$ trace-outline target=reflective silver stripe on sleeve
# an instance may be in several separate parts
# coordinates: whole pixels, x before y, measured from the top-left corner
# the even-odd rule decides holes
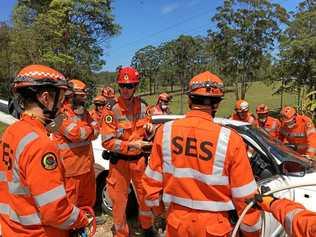
[[[235,187],[231,188],[232,196],[232,197],[236,198],[240,198],[245,197],[253,193],[257,190],[257,185],[255,181],[256,180],[254,180],[249,183],[239,187]]]
[[[289,133],[284,129],[281,128],[280,132],[283,136],[288,137],[289,137]]]
[[[142,119],[146,117],[146,113],[147,107],[144,103],[141,103],[141,108],[140,115],[139,119]]]
[[[57,145],[60,150],[71,149],[79,147],[84,146],[91,144],[91,142],[89,141],[83,141],[85,142],[73,143],[67,143],[59,144]]]
[[[156,181],[161,182],[162,182],[163,178],[162,174],[157,171],[152,170],[148,164],[145,171],[146,176]]]
[[[24,186],[22,186],[22,185],[19,181],[19,180],[15,181],[12,181],[8,182],[8,188],[10,193],[18,195],[29,195],[30,193],[30,191],[28,187]]]
[[[34,196],[35,201],[38,207],[41,207],[45,205],[53,202],[66,196],[66,193],[63,185],[60,185],[44,193],[37,195]]]
[[[316,153],[316,148],[314,147],[309,147],[307,150],[307,152],[314,153]]]
[[[306,144],[295,144],[295,145],[298,150],[303,149],[309,148],[308,147],[308,145]]]
[[[197,210],[202,210],[215,212],[218,211],[224,211],[233,210],[235,209],[233,204],[231,200],[227,201],[228,202],[215,201],[211,201],[207,200],[207,201],[188,199],[179,197],[165,193],[163,195],[163,201],[167,206],[169,202],[170,203],[174,203]]]
[[[311,128],[312,129],[308,129],[306,132],[307,137],[308,136],[312,133],[316,133],[316,129],[315,128]]]
[[[68,137],[72,129],[76,127],[78,125],[75,123],[70,123],[65,129],[64,134],[67,138]]]
[[[85,140],[87,137],[87,132],[85,128],[81,127],[80,128],[80,138],[81,140]]]
[[[4,171],[0,171],[0,181],[7,181],[6,174]]]
[[[142,216],[153,217],[153,213],[150,211],[139,211],[139,216]]]
[[[302,138],[306,137],[305,133],[288,133],[288,137],[293,138]]]
[[[74,205],[72,212],[70,216],[63,224],[59,225],[59,228],[64,229],[68,229],[75,223],[78,218],[80,211],[80,209],[75,206]]]
[[[287,213],[285,219],[285,225],[284,223],[285,230],[289,236],[293,236],[292,233],[292,228],[293,220],[297,214],[305,210],[301,208],[297,208],[295,209],[294,209]]]
[[[172,170],[173,168],[173,166],[171,162],[171,139],[172,125],[174,121],[172,121],[165,123],[163,126],[162,142],[162,146],[163,172]]]
[[[262,226],[262,220],[261,216],[260,216],[257,222],[258,223],[254,223],[256,224],[250,226],[243,223],[241,223],[240,228],[241,230],[249,233],[254,232],[261,230]]]
[[[160,199],[156,199],[154,200],[145,200],[145,204],[149,207],[155,207],[160,205],[160,201],[162,201]]]
[[[114,141],[114,147],[113,151],[115,152],[119,152],[117,153],[121,152],[121,145],[122,141],[117,139]]]
[[[102,140],[102,142],[105,142],[115,137],[115,135],[113,134],[105,134],[101,136]]]
[[[7,215],[10,219],[23,225],[40,225],[41,223],[41,221],[38,213],[35,213],[27,215],[18,215],[8,204],[4,203],[0,203],[0,213],[3,215]]]
[[[194,169],[190,168],[177,168],[172,165],[168,165],[164,170],[164,173],[169,173],[173,175],[174,177],[179,178],[192,178],[208,185],[227,185],[229,184],[229,180],[227,176],[210,175],[204,174]]]
[[[21,139],[19,143],[18,144],[15,154],[15,157],[18,163],[20,156],[24,150],[27,145],[34,140],[40,136],[38,134],[34,132],[31,132],[29,133]]]
[[[224,163],[225,161],[228,144],[231,131],[230,129],[223,127],[221,127],[220,133],[217,144],[214,159],[213,174],[219,176],[221,176],[223,172]]]

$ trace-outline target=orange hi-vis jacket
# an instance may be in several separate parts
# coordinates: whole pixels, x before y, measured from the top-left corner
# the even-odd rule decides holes
[[[248,112],[247,115],[247,117],[243,120],[241,119],[237,113],[233,113],[230,118],[231,119],[239,121],[247,122],[251,124],[255,124],[256,122],[256,120],[252,113]]]
[[[304,115],[297,115],[296,118],[296,124],[293,128],[289,128],[284,126],[281,127],[280,132],[280,139],[281,141],[285,141],[296,146],[297,150],[300,154],[305,154],[311,156],[311,157],[316,156],[316,130],[314,125],[310,118]]]
[[[99,134],[99,127],[97,122],[93,120],[87,111],[82,115],[77,115],[73,110],[70,104],[65,104],[62,109],[62,111],[66,116],[61,126],[58,131],[54,133],[54,138],[57,142],[63,159],[63,163],[65,170],[65,177],[70,177],[84,174],[89,172],[93,167],[94,160],[92,146],[91,141],[97,138]]]
[[[162,200],[166,206],[174,204],[196,210],[207,211],[211,213],[220,212],[225,212],[236,209],[238,214],[241,214],[246,205],[245,200],[253,196],[257,191],[257,186],[253,176],[251,167],[247,158],[246,150],[243,141],[239,135],[230,129],[214,123],[212,118],[208,113],[197,110],[192,110],[186,114],[186,118],[165,123],[165,124],[158,129],[155,138],[150,159],[143,178],[144,187],[146,192],[145,203],[158,211]],[[261,226],[261,219],[259,210],[251,210],[246,216],[241,228],[247,236],[258,236]],[[225,233],[229,233],[232,229],[226,231]]]
[[[111,111],[106,111],[104,116],[101,130],[102,140],[102,145],[107,149],[114,152],[119,153],[126,155],[138,155],[140,151],[130,150],[128,148],[128,141],[142,140],[146,135],[145,131],[143,127],[146,123],[150,122],[150,118],[146,115],[147,105],[141,101],[140,97],[134,97],[131,106],[133,108],[132,113],[127,113],[128,109],[125,104],[123,99],[119,96],[118,101],[113,107]]]
[[[275,200],[271,205],[271,211],[273,215],[283,226],[285,230],[289,237],[316,237],[316,213],[306,210],[304,206],[302,205],[286,199]]]
[[[94,109],[89,112],[89,113],[91,117],[94,121],[98,122],[99,126],[101,125],[102,120],[102,116],[104,112],[104,110],[100,111],[100,112],[95,109]]]
[[[268,116],[266,122],[264,123],[262,123],[258,120],[256,120],[257,126],[262,128],[266,131],[274,138],[279,138],[279,135],[281,124],[279,120],[270,116]]]
[[[0,181],[1,185],[0,210],[2,236],[45,237],[68,236],[68,230],[74,228],[80,228],[87,225],[87,220],[83,211],[76,207],[67,200],[63,182],[64,182],[60,165],[60,155],[55,143],[48,138],[47,131],[40,121],[28,115],[23,114],[21,120],[15,123],[6,129],[2,138],[0,150]]]

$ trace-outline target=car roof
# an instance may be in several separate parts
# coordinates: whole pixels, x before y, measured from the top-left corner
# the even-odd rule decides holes
[[[152,120],[154,124],[167,122],[168,121],[185,118],[185,115],[175,115],[172,114],[168,115],[154,115],[152,116]],[[246,126],[251,124],[249,123],[240,121],[224,118],[219,117],[215,117],[214,120],[215,123],[223,125],[230,125],[238,127],[241,126]]]

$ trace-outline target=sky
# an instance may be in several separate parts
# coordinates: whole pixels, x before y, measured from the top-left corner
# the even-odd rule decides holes
[[[114,71],[118,65],[129,65],[134,54],[138,50],[148,45],[152,45],[157,46],[164,42],[175,39],[182,34],[195,36],[200,35],[205,36],[209,28],[214,28],[214,24],[211,21],[211,17],[216,13],[216,8],[222,4],[223,0],[112,0],[113,14],[117,23],[122,26],[121,34],[113,38],[103,46],[104,50],[104,54],[103,59],[107,62],[102,70]],[[17,0],[0,0],[0,21],[10,21],[13,8]],[[273,1],[279,3],[289,10],[294,10],[301,0],[275,0]]]

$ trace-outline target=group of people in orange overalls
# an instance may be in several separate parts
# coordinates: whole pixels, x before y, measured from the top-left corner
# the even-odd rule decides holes
[[[157,236],[157,232],[153,225],[153,219],[159,217],[166,220],[166,236],[230,236],[234,224],[231,220],[233,211],[240,215],[246,205],[246,200],[255,198],[262,210],[252,208],[246,215],[240,227],[243,236],[259,236],[261,229],[261,210],[270,211],[284,225],[288,234],[294,236],[315,236],[316,214],[308,211],[302,206],[287,200],[279,200],[270,196],[256,199],[257,187],[242,138],[232,129],[214,123],[213,118],[224,96],[224,83],[218,76],[208,71],[199,74],[193,77],[189,83],[188,100],[190,110],[183,119],[168,122],[156,128],[151,122],[151,115],[170,114],[169,103],[172,97],[165,93],[160,94],[156,105],[150,107],[135,93],[140,81],[140,76],[136,69],[129,67],[120,68],[117,73],[117,81],[120,94],[116,99],[112,88],[105,88],[101,95],[94,99],[95,109],[89,113],[86,108],[87,94],[87,85],[82,81],[75,79],[67,81],[61,73],[49,67],[41,65],[32,65],[24,68],[18,73],[12,85],[12,90],[24,109],[20,120],[7,128],[2,137],[0,147],[0,220],[3,236],[70,236],[72,231],[83,229],[90,233],[93,216],[85,206],[92,207],[95,201],[94,159],[91,142],[101,133],[103,147],[110,152],[110,170],[106,181],[108,194],[112,202],[113,212],[113,234],[118,237],[130,235],[125,215],[130,183],[133,186],[139,206],[139,222],[144,236]],[[250,115],[247,101],[236,101],[236,113],[231,117],[262,127],[274,136],[283,137],[287,142],[296,144],[298,151],[311,156],[315,150],[314,144],[315,128],[311,121],[299,115],[290,107],[282,108],[280,129],[274,129],[275,120],[268,116],[268,109],[264,104],[257,107],[257,118]],[[150,160],[145,155],[151,149]],[[307,146],[297,146],[307,141]],[[155,132],[154,141],[149,140]]]
[[[286,144],[294,149],[299,153],[307,156],[311,158],[316,157],[316,131],[315,126],[312,120],[307,116],[298,114],[295,108],[288,106],[283,107],[280,112],[280,120],[276,118],[269,116],[269,111],[268,106],[264,104],[260,104],[256,107],[256,111],[257,117],[256,117],[251,113],[249,111],[249,105],[247,101],[243,100],[238,100],[235,105],[235,113],[229,118],[236,120],[250,123],[265,130],[268,134]]]

